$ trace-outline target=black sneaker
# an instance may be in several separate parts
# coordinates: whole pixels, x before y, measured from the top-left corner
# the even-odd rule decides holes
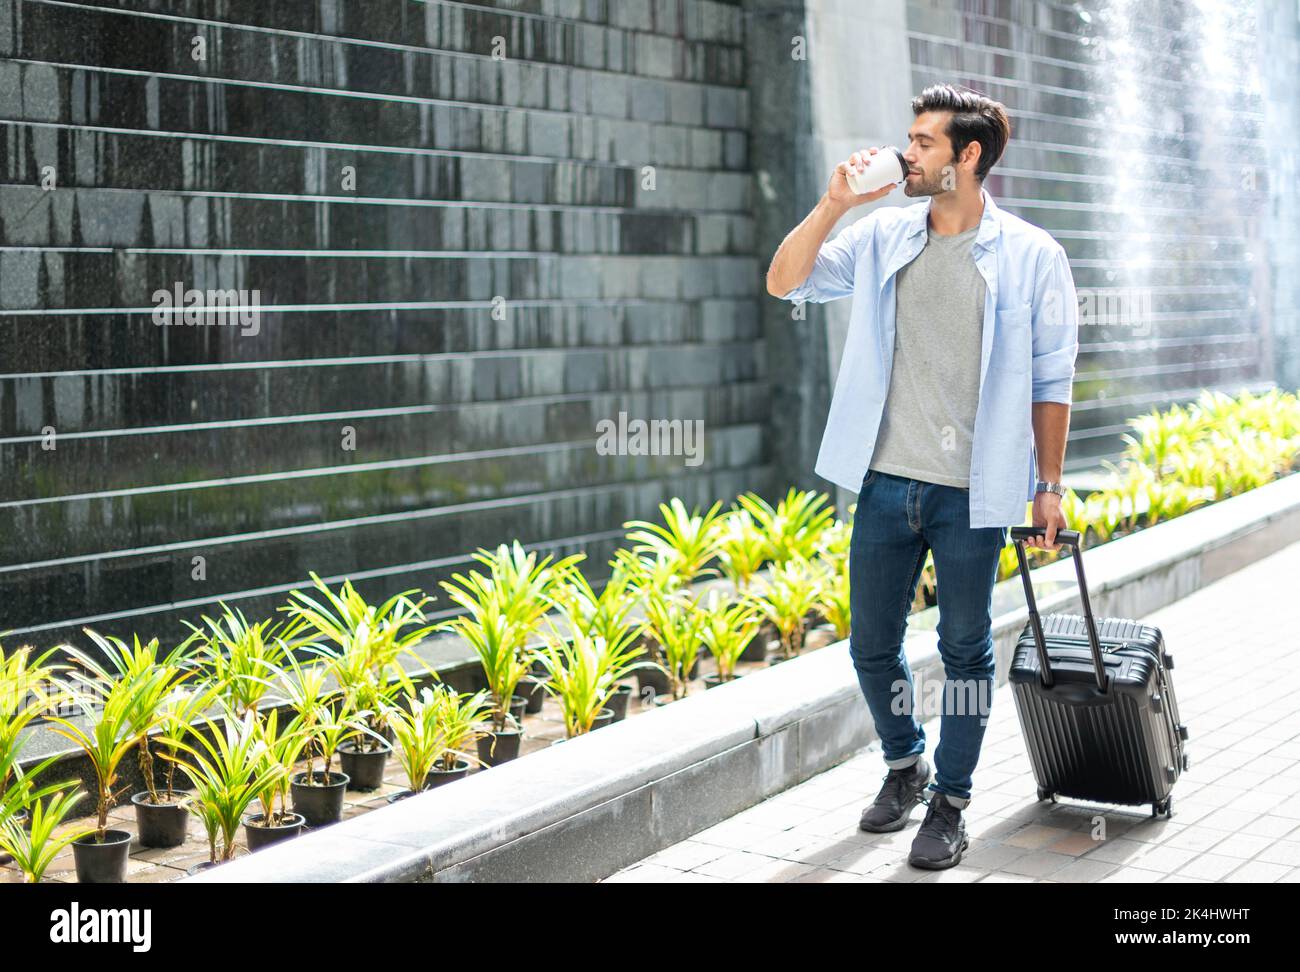
[[[913,866],[926,869],[945,869],[957,865],[969,843],[961,809],[952,805],[941,792],[931,792],[929,796],[929,806],[923,822],[913,842],[908,861]]]
[[[930,769],[924,757],[919,757],[912,766],[890,770],[884,778],[884,783],[874,802],[862,812],[859,829],[871,832],[892,832],[904,829],[913,808],[923,801],[922,794],[930,779]]]

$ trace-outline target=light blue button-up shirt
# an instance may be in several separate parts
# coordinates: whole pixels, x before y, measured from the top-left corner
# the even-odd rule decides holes
[[[1070,402],[1077,347],[1077,297],[1065,250],[1045,231],[996,206],[988,191],[981,190],[985,207],[971,252],[987,287],[983,322],[978,403],[973,434],[969,483],[971,528],[1020,525],[1035,491],[1037,468],[1030,402]],[[930,197],[912,206],[875,209],[823,244],[808,279],[782,298],[795,302],[823,302],[849,296],[853,298],[847,338],[815,470],[818,475],[857,494],[865,478],[875,446],[891,376],[895,340],[896,276],[925,246]]]

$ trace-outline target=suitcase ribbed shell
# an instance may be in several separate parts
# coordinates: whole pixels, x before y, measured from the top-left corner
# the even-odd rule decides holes
[[[1018,642],[1009,675],[1018,714],[1040,791],[1084,800],[1127,805],[1164,802],[1185,765],[1183,745],[1187,730],[1181,725],[1161,632],[1157,628],[1127,619],[1098,619],[1097,627],[1110,688],[1104,693],[1097,688],[1084,618],[1075,615],[1053,614],[1041,619],[1054,681],[1052,688],[1044,687],[1031,625],[1027,624]]]

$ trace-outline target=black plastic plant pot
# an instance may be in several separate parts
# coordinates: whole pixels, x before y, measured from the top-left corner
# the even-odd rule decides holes
[[[187,868],[185,873],[189,876],[195,876],[207,870],[220,866],[221,862],[203,861]]]
[[[630,699],[634,691],[633,686],[626,684],[620,684],[606,705],[614,714],[613,721],[618,722],[626,718]]]
[[[660,696],[670,692],[671,688],[669,678],[666,672],[659,668],[644,668],[637,670],[638,694],[644,696],[647,687],[653,690],[655,696]]]
[[[530,676],[539,679],[543,679],[549,676],[549,671],[544,662],[535,658],[531,663],[529,671]]]
[[[30,811],[25,808],[21,808],[13,815],[12,819],[18,823],[23,830],[29,830],[31,821]]]
[[[479,738],[477,744],[479,758],[485,766],[494,766],[518,758],[523,732],[517,729],[492,732]]]
[[[517,724],[521,724],[528,704],[528,699],[521,695],[513,695],[509,707],[509,712]]]
[[[409,789],[405,789],[391,794],[386,798],[386,802],[391,805],[399,801],[415,795],[415,791]]]
[[[339,772],[330,772],[326,781],[326,775],[318,772],[312,774],[312,780],[308,781],[306,772],[300,772],[291,777],[291,794],[294,811],[302,816],[307,827],[322,827],[341,821],[345,792],[350,779],[346,774]]]
[[[740,657],[740,661],[751,662],[766,662],[769,641],[775,636],[768,624],[764,623],[758,632],[751,640]]]
[[[526,714],[536,714],[541,713],[546,696],[544,687],[545,680],[533,677],[526,677],[521,680],[517,689],[517,693],[527,699],[525,710]]]
[[[141,846],[149,848],[170,848],[180,846],[186,841],[189,813],[179,799],[160,804],[151,802],[149,793],[146,791],[132,795],[131,801],[134,806]]]
[[[272,826],[263,826],[264,815],[259,813],[246,818],[244,822],[246,840],[250,852],[254,852],[262,848],[300,835],[305,825],[305,819],[298,813],[284,814],[280,824]]]
[[[339,746],[338,751],[342,772],[349,777],[348,789],[366,791],[376,789],[382,785],[388,757],[392,750],[392,746],[387,744],[373,750],[363,750],[346,743]]]
[[[435,766],[428,775],[426,789],[432,789],[463,778],[467,775],[470,767],[469,760],[457,760],[454,769],[443,769]]]
[[[709,674],[704,679],[706,689],[711,689],[730,681],[733,681],[740,676],[733,675],[725,677],[720,674]]]
[[[101,843],[94,833],[74,841],[72,845],[76,874],[79,883],[108,884],[120,884],[125,882],[127,864],[132,840],[132,836],[129,832],[111,829],[106,831],[104,839]]]
[[[612,724],[615,720],[613,710],[607,707],[601,709],[592,722],[591,730],[594,731]]]
[[[670,692],[654,696],[653,705],[657,708],[661,708],[674,702],[675,700]]]

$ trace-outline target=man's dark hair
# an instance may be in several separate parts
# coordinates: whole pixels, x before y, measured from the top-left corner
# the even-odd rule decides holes
[[[972,142],[978,142],[982,149],[975,173],[978,180],[983,181],[988,172],[1001,156],[1010,138],[1010,123],[1005,106],[973,90],[945,83],[928,86],[911,101],[915,116],[930,111],[950,111],[952,115],[945,132],[951,141],[955,159]]]

